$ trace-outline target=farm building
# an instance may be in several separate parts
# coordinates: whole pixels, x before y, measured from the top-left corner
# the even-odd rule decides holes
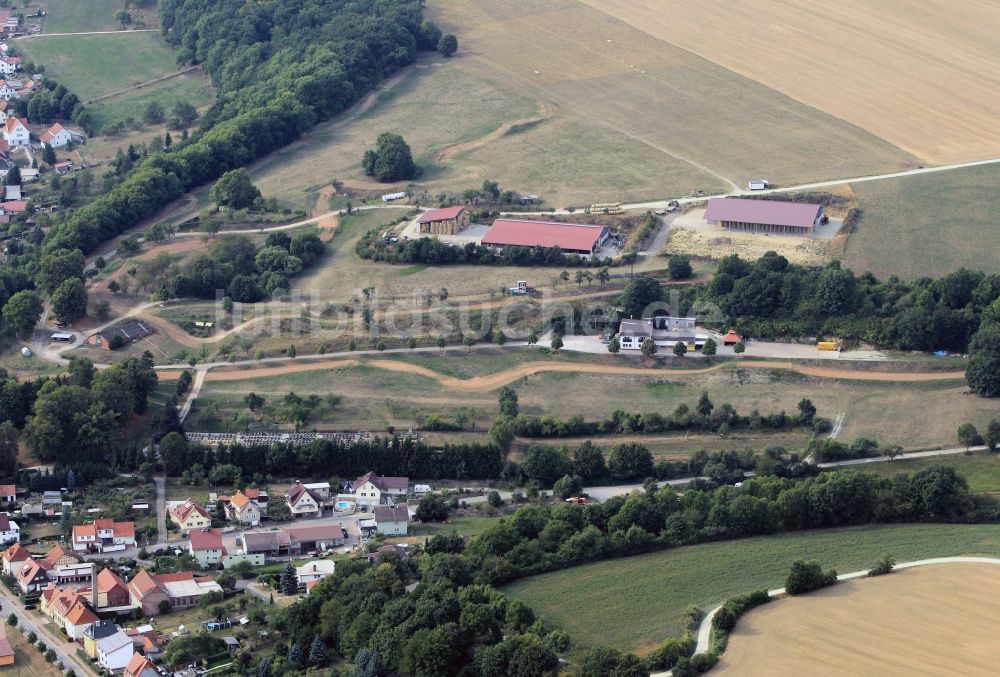
[[[706,222],[726,229],[762,233],[797,235],[812,235],[815,227],[821,223],[824,217],[824,210],[821,205],[778,201],[732,198],[712,198],[709,202],[704,218]]]
[[[592,256],[607,239],[610,231],[607,226],[509,219],[497,219],[483,237],[482,244],[497,247],[513,246],[526,247],[558,247],[567,253],[574,253],[584,256]]]
[[[664,348],[671,348],[678,342],[686,344],[688,351],[700,350],[703,346],[708,337],[695,331],[696,318],[689,318],[659,316],[650,318],[636,319],[623,319],[620,324],[618,336],[620,348],[624,350],[641,350],[641,346],[645,339],[651,338],[657,346],[657,350]]]
[[[741,336],[732,328],[723,336],[723,346],[732,346],[742,342],[743,340]]]
[[[136,341],[151,335],[152,331],[147,325],[139,321],[129,321],[117,327],[91,335],[86,340],[86,345],[98,347],[105,350],[113,349],[112,343],[119,343],[123,345]]]
[[[428,211],[418,219],[418,232],[427,234],[454,235],[463,230],[469,223],[469,213],[463,205]]]

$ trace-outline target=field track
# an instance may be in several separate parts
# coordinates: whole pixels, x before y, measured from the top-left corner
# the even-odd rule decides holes
[[[707,368],[686,370],[553,362],[540,362],[524,365],[487,376],[462,379],[444,375],[425,367],[397,360],[375,360],[337,359],[330,362],[313,361],[255,369],[227,370],[212,370],[206,376],[207,381],[234,381],[279,376],[292,373],[359,366],[366,366],[423,376],[435,380],[443,387],[461,392],[488,392],[526,377],[543,373],[587,373],[607,375],[662,377],[694,376],[713,372],[723,368],[728,364],[718,364]],[[750,361],[739,362],[740,368],[765,369],[784,369],[811,377],[871,381],[918,382],[964,379],[964,372],[879,372],[804,366],[782,361]],[[179,371],[160,371],[160,379],[170,380],[178,377]]]

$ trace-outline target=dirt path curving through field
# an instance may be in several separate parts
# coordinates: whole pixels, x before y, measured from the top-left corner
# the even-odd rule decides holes
[[[378,359],[368,360],[339,358],[328,362],[311,359],[305,362],[252,369],[228,370],[211,370],[205,378],[210,381],[230,381],[279,376],[292,373],[349,367],[361,365],[426,377],[436,381],[445,388],[463,392],[488,392],[526,377],[543,373],[587,373],[591,374],[654,377],[680,377],[701,375],[722,369],[733,363],[722,363],[699,369],[665,369],[608,365],[553,362],[546,361],[531,363],[489,375],[463,379],[444,375],[429,368],[403,361]],[[877,372],[804,366],[786,362],[745,361],[737,363],[741,368],[762,369],[784,369],[812,377],[870,381],[917,382],[957,379],[964,379],[964,372]],[[160,372],[162,379],[176,378],[176,373]]]

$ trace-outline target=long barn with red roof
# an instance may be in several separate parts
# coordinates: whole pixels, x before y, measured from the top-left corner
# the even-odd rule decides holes
[[[593,255],[608,238],[609,230],[606,226],[539,221],[508,219],[497,219],[483,237],[482,244],[497,247],[559,247],[563,252],[589,256]]]

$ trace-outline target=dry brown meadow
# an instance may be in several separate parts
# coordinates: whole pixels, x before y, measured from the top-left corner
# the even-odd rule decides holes
[[[844,583],[810,595],[780,600],[753,611],[741,619],[730,639],[728,649],[713,674],[745,677],[791,675],[829,676],[944,675],[983,675],[996,673],[996,638],[1000,630],[1000,620],[993,601],[1000,590],[1000,566],[964,563],[936,565],[900,571],[887,576]]]
[[[996,157],[1000,152],[1000,15],[994,2],[955,2],[951,0],[847,0],[819,3],[808,0],[710,0],[695,2],[683,0],[581,0],[588,5],[669,44],[674,45],[861,128],[935,165]],[[751,105],[739,106],[746,116],[768,124]]]

